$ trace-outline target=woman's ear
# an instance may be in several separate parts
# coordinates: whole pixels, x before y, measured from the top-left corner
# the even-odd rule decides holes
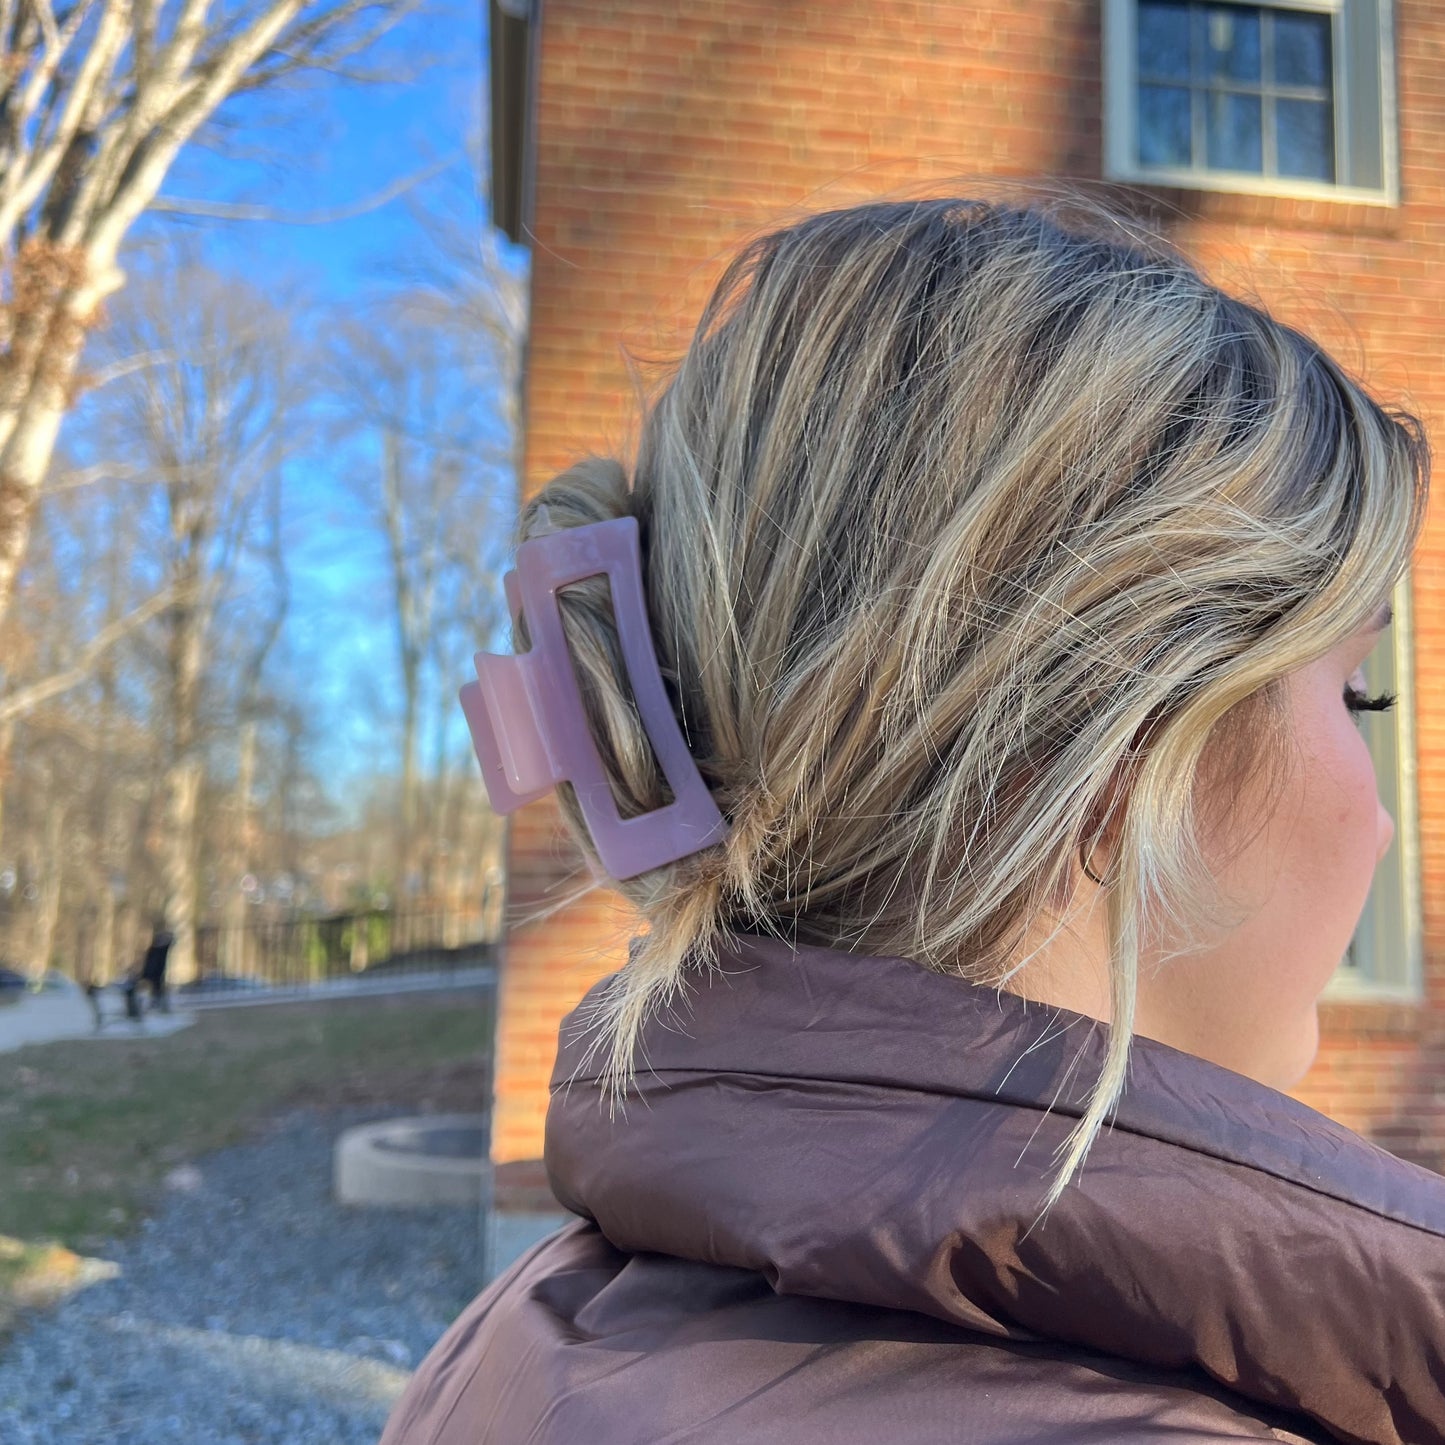
[[[1083,856],[1093,874],[1102,878],[1111,861],[1125,817],[1128,802],[1141,760],[1139,754],[1132,749],[1117,763],[1097,800],[1089,810],[1084,837]]]

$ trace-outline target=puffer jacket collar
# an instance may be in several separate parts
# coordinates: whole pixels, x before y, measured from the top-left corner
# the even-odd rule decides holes
[[[1136,1039],[1124,1099],[1073,1183],[1038,1223],[1053,1158],[1082,1110],[1103,1058],[1104,1028],[1091,1020],[931,972],[906,959],[864,956],[744,935],[690,991],[686,1003],[646,1027],[636,1098],[614,1119],[601,1101],[586,1026],[597,989],[564,1024],[548,1123],[546,1165],[559,1200],[595,1221],[614,1246],[760,1271],[781,1291],[919,1312],[1001,1338],[1062,1341],[1158,1368],[1200,1368],[1247,1399],[1305,1414],[1337,1439],[1378,1445],[1445,1440],[1445,1180],[1388,1154],[1297,1101],[1242,1076],[1147,1039]]]

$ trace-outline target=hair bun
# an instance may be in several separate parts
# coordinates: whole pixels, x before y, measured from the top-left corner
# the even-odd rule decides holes
[[[523,508],[518,525],[518,542],[577,527],[633,515],[632,495],[626,471],[615,458],[594,456],[582,459],[558,475],[538,492]]]

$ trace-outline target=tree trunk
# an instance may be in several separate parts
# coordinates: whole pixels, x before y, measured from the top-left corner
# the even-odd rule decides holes
[[[101,988],[111,982],[116,976],[116,900],[114,891],[107,880],[97,892],[97,918],[90,981]]]
[[[44,293],[32,312],[18,318],[7,356],[11,371],[10,383],[0,401],[0,621],[4,621],[27,549],[34,509],[50,464],[79,363],[86,331],[101,301],[119,287],[124,277],[114,268],[114,246],[79,253],[48,246],[31,258],[16,260],[11,290],[38,285]]]
[[[162,867],[166,891],[165,920],[173,936],[170,961],[177,985],[192,981],[197,975],[195,927],[198,886],[196,837],[199,799],[204,772],[197,739],[198,705],[204,654],[205,613],[200,605],[186,603],[173,607],[170,658],[173,749],[165,783],[164,837]]]
[[[405,521],[406,506],[404,485],[407,463],[401,434],[390,425],[382,433],[382,489],[383,519],[391,557],[399,659],[403,688],[401,763],[400,833],[397,841],[394,894],[395,947],[410,947],[415,900],[411,887],[416,858],[418,796],[417,738],[420,697],[422,599],[408,566]]]
[[[35,415],[25,417],[11,439],[11,444],[0,450],[0,621],[6,616],[18,573],[27,549],[33,512],[44,477],[49,467],[64,410],[62,400],[53,404],[35,408]],[[66,368],[67,376],[75,369],[72,360]]]
[[[257,753],[258,725],[253,717],[242,724],[229,853],[222,876],[226,890],[222,913],[221,967],[227,974],[241,974],[247,972],[244,946],[247,902],[241,884],[252,863],[252,826],[251,805]]]
[[[97,741],[100,764],[96,774],[95,835],[97,843],[93,887],[97,913],[89,982],[105,987],[116,976],[116,931],[118,892],[125,874],[122,864],[124,845],[121,789],[116,761],[117,665],[113,653],[105,656],[96,672],[101,693],[97,732]],[[112,623],[121,615],[121,549],[112,544],[107,560],[107,625]]]
[[[46,793],[51,800],[46,812],[42,860],[42,875],[34,953],[30,962],[32,976],[37,982],[50,967],[59,919],[65,860],[64,844],[66,815],[64,806],[56,800],[54,790],[47,786]]]
[[[17,719],[13,716],[0,722],[0,844],[3,844],[4,834],[3,822],[4,817],[5,785],[8,777],[11,751],[14,739]]]
[[[193,981],[197,975],[195,924],[197,885],[195,858],[195,833],[203,771],[198,759],[188,758],[171,768],[166,781],[165,840],[162,868],[166,891],[165,920],[173,936],[169,970],[177,985]]]
[[[412,887],[416,858],[417,824],[417,772],[416,761],[417,685],[414,666],[403,663],[404,698],[403,703],[402,772],[400,834],[397,853],[396,916],[401,932],[400,947],[410,947],[412,943],[413,915],[417,899]]]

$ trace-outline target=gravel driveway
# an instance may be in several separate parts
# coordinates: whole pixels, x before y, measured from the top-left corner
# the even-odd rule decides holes
[[[100,1253],[121,1265],[119,1278],[92,1286],[23,1328],[0,1352],[0,1441],[13,1445],[374,1445],[408,1374],[481,1285],[480,1220],[475,1210],[400,1211],[340,1208],[330,1198],[332,1144],[340,1129],[397,1112],[371,1108],[320,1115],[305,1110],[279,1119],[259,1141],[210,1155],[176,1174],[177,1186],[139,1233]]]

